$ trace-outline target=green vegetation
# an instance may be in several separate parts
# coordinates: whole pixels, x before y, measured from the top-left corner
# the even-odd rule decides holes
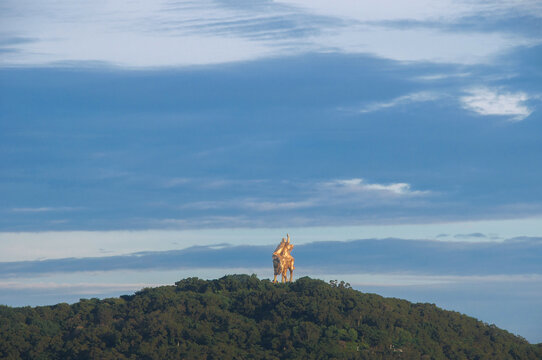
[[[353,290],[344,282],[328,284],[322,281],[302,278],[291,284],[275,284],[247,275],[233,275],[210,281],[190,278],[177,282],[175,286],[166,286],[141,290],[134,295],[102,300],[84,299],[74,305],[60,304],[53,306],[14,308],[0,306],[0,358],[5,359],[481,359],[542,359],[542,348],[500,329],[459,313],[442,310],[431,304],[413,304],[403,300],[386,298]]]

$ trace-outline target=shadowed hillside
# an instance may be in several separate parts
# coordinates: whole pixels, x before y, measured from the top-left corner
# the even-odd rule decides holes
[[[192,278],[179,281],[174,285],[141,290],[134,295],[102,300],[92,299],[69,305],[64,303],[53,306],[16,308],[0,306],[0,358],[5,359],[273,359],[542,359],[542,346],[530,344],[522,338],[459,313],[442,310],[431,304],[415,304],[402,300],[361,293],[342,283],[327,284],[323,281],[302,278],[291,284],[273,284],[256,276],[234,275],[211,281]]]

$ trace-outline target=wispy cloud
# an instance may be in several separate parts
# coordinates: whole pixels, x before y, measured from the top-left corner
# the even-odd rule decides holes
[[[4,281],[0,281],[0,289],[7,290],[62,290],[70,290],[82,294],[94,294],[106,291],[132,291],[151,286],[157,286],[157,284],[141,283],[91,283],[91,282],[75,283],[39,282]]]
[[[446,0],[416,0],[405,3],[400,0],[369,0],[361,2],[356,0],[338,0],[331,2],[323,0],[278,0],[278,2],[294,5],[308,9],[312,12],[319,14],[330,14],[339,17],[362,21],[409,20],[425,21],[438,20],[445,22],[454,21],[461,17],[488,12],[495,14],[513,10],[519,13],[530,13],[542,18],[542,7],[537,0],[520,0],[514,1],[498,0],[489,2],[485,1],[476,1],[462,0],[458,1]]]
[[[403,196],[417,196],[429,194],[429,191],[412,190],[410,184],[406,183],[390,183],[386,184],[374,183],[370,183],[361,178],[354,178],[350,179],[340,179],[322,183],[318,185],[324,189],[331,190],[334,192],[346,194],[374,193],[382,195]]]
[[[239,179],[217,178],[196,178],[180,177],[171,178],[160,180],[157,185],[166,188],[171,188],[183,186],[189,186],[198,188],[213,189],[217,189],[230,187],[235,186],[243,186],[256,185],[267,181],[263,179]]]
[[[484,239],[488,236],[482,233],[471,233],[469,234],[458,234],[454,235],[455,238],[464,239],[473,238]]]
[[[188,178],[176,177],[174,178],[168,179],[162,182],[162,186],[168,188],[176,187],[178,186],[182,186],[190,183],[192,180]]]
[[[475,19],[482,29],[487,16],[506,18],[512,13],[518,15],[540,16],[542,12],[540,5],[531,0],[510,2],[500,1],[489,3],[485,1],[458,1],[442,0],[436,1],[418,0],[405,3],[399,0],[370,1],[341,0],[332,2],[304,0],[280,0],[284,3],[297,6],[312,14],[332,16],[344,20],[345,26],[333,29],[327,29],[317,39],[329,47],[349,53],[367,52],[382,57],[403,61],[426,61],[467,64],[491,62],[494,56],[517,46],[536,43],[535,39],[517,36],[502,29],[494,29],[490,32],[479,29],[466,30],[460,25],[462,19]],[[400,28],[395,27],[397,23],[403,24]]]
[[[362,198],[367,201],[371,198],[370,205],[378,206],[381,198],[387,202],[396,198],[417,197],[430,194],[430,191],[413,190],[410,184],[402,182],[382,183],[371,183],[361,178],[351,178],[349,179],[335,179],[330,181],[297,183],[293,185],[303,190],[296,194],[296,199],[292,199],[282,196],[271,199],[269,195],[263,198],[248,197],[225,200],[216,200],[189,202],[176,207],[182,210],[222,210],[227,209],[239,211],[274,212],[280,212],[311,208],[326,208],[344,203],[350,203]],[[170,223],[185,224],[192,223],[194,220],[165,220]],[[217,220],[234,220],[227,217],[218,217]],[[249,219],[244,217],[241,222],[246,223]],[[234,186],[237,182],[231,182],[228,186]],[[215,217],[211,217],[206,221],[211,221]]]
[[[0,232],[0,243],[2,247],[0,254],[0,262],[26,261],[40,259],[95,257],[110,255],[120,255],[144,251],[165,251],[199,245],[210,245],[225,242],[236,245],[248,244],[255,245],[270,244],[283,233],[290,232],[295,238],[295,243],[299,244],[317,241],[358,239],[365,238],[385,238],[394,237],[412,239],[435,239],[458,242],[469,241],[499,241],[503,239],[525,235],[535,237],[542,237],[542,218],[537,218],[439,223],[360,225],[356,226],[326,226],[322,222],[308,226],[292,224],[283,220],[271,226],[267,215],[259,227],[253,227],[234,228],[230,225],[237,219],[226,218],[221,221],[230,221],[227,227],[216,229],[203,229],[163,230],[164,226],[176,225],[179,221],[183,227],[189,220],[168,219],[167,223],[154,224],[155,230],[113,231],[56,231],[34,232]],[[486,233],[491,239],[470,238],[472,239],[456,238],[452,235],[463,233]],[[238,220],[246,223],[246,217]],[[288,219],[293,216],[287,213]],[[496,233],[499,239],[494,239]],[[159,225],[162,230],[156,229]]]
[[[20,213],[32,213],[53,212],[64,212],[81,210],[83,208],[79,207],[23,207],[21,208],[13,208],[12,207],[11,212]]]
[[[238,6],[210,0],[196,1],[187,0],[181,1],[160,0],[149,3],[137,3],[127,0],[114,0],[104,4],[88,3],[74,4],[68,1],[45,3],[23,0],[7,2],[1,18],[3,25],[19,38],[26,34],[36,35],[36,42],[15,44],[13,48],[18,51],[2,59],[4,64],[30,65],[35,64],[68,64],[72,63],[107,64],[129,67],[147,67],[180,66],[223,63],[256,59],[296,51],[293,45],[297,42],[297,53],[305,49],[297,40],[318,31],[319,17],[300,13],[289,7],[274,3],[256,1],[250,6]]]
[[[291,201],[271,201],[263,199],[248,198],[246,199],[238,199],[227,201],[201,201],[188,203],[178,206],[179,209],[187,209],[202,210],[231,208],[244,209],[259,211],[265,211],[288,210],[310,207],[315,205],[315,201],[311,200]]]
[[[235,228],[257,226],[263,226],[263,223],[257,219],[251,218],[244,215],[204,215],[196,217],[192,216],[185,218],[172,218],[162,219],[158,221],[159,224],[176,228],[178,227],[185,228]]]
[[[341,279],[348,282],[353,286],[373,286],[396,287],[431,285],[457,284],[488,283],[504,283],[513,282],[538,283],[542,282],[542,275],[535,274],[505,275],[469,275],[465,276],[441,275],[400,274],[402,273],[392,274],[372,273],[368,274],[331,274],[319,275],[327,280],[337,279]]]
[[[253,209],[257,211],[265,211],[286,210],[290,210],[311,207],[317,204],[314,200],[308,199],[309,200],[293,201],[276,202],[270,201],[262,201],[264,202],[256,201],[248,201],[244,203],[244,206],[250,209]]]
[[[513,274],[542,274],[542,265],[538,256],[532,256],[542,248],[542,238],[523,238],[500,241],[451,241],[388,239],[368,239],[342,242],[336,241],[328,241],[300,244],[295,237],[297,259],[302,262],[305,269],[310,269],[314,273],[328,273],[332,271],[347,273],[365,272],[409,273],[443,275],[490,275]],[[179,250],[141,252],[122,255],[115,255],[75,259],[71,258],[17,262],[0,262],[0,279],[55,272],[96,271],[104,271],[122,269],[176,269],[202,267],[214,268],[249,267],[257,267],[268,262],[268,256],[274,245],[247,245],[233,246],[222,244],[211,246],[196,246]],[[277,240],[285,234],[276,233]]]
[[[17,281],[0,281],[0,289],[7,291],[23,291],[27,290],[67,292],[71,292],[83,295],[90,295],[113,291],[134,292],[146,287],[171,285],[165,281],[161,280],[159,276],[174,271],[168,270],[144,269],[146,270],[111,270],[99,273],[105,282],[63,282],[55,277],[56,273],[48,273],[45,281],[41,281],[37,278],[21,279]],[[384,286],[397,287],[461,283],[465,284],[483,282],[512,282],[541,283],[542,275],[536,274],[488,275],[437,275],[386,273],[338,273],[316,272],[314,268],[308,269],[301,269],[297,276],[309,276],[325,280],[342,279],[354,286]],[[216,277],[222,276],[226,273],[248,273],[256,271],[259,278],[269,278],[269,269],[252,267],[246,268],[232,267],[218,268],[208,267],[193,268],[186,276],[195,275],[205,277],[210,275]],[[159,275],[148,282],[106,282],[108,276],[118,276],[118,273],[125,274],[135,279],[143,272]],[[79,272],[79,276],[85,278],[90,277],[88,272]],[[177,274],[187,272],[182,269],[177,269]]]
[[[465,78],[471,76],[471,73],[466,72],[462,72],[460,73],[437,73],[418,76],[417,76],[413,79],[417,80],[426,81],[436,81],[448,79],[453,78]]]
[[[5,3],[0,20],[12,35],[8,39],[33,39],[33,41],[12,42],[1,62],[6,65],[65,64],[73,63],[104,64],[132,67],[183,66],[241,61],[311,52],[366,53],[402,61],[430,61],[468,63],[484,61],[496,54],[532,40],[500,32],[452,31],[448,28],[440,29],[433,24],[438,21],[447,23],[489,12],[506,14],[505,10],[513,8],[516,12],[536,14],[530,1],[513,2],[513,6],[504,2],[489,7],[485,1],[463,2],[417,0],[406,6],[399,0],[383,1],[340,1],[336,2],[293,0],[243,2],[239,5],[220,1],[159,1],[140,3],[124,0],[113,0],[104,5],[91,2],[74,4],[68,1],[42,2],[19,0]],[[398,29],[385,22],[404,21],[431,22],[434,26]]]
[[[366,113],[373,112],[402,105],[419,102],[425,102],[437,100],[442,95],[432,92],[417,92],[398,97],[388,101],[369,103],[357,111],[361,113]]]
[[[480,87],[466,90],[467,95],[460,97],[460,102],[464,109],[474,112],[480,115],[495,115],[508,117],[510,121],[521,121],[528,117],[534,111],[524,103],[531,98],[526,92],[505,92],[498,89],[494,89],[485,87]]]

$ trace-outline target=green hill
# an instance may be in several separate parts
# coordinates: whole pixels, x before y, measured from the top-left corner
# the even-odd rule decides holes
[[[0,305],[0,358],[5,359],[481,359],[542,359],[542,345],[530,345],[526,340],[467,316],[440,309],[431,304],[414,304],[407,301],[358,292],[343,283],[329,283],[304,277],[291,284],[276,284],[247,275],[233,275],[210,281],[192,278],[179,281],[175,285],[144,289],[131,296],[101,300],[96,299],[84,300],[70,306],[64,303],[52,306],[15,308]]]

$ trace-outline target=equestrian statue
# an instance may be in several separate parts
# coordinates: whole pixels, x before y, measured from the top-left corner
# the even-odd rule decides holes
[[[292,282],[293,277],[294,263],[294,258],[290,254],[294,246],[294,245],[290,243],[290,237],[287,233],[287,239],[283,238],[281,242],[277,247],[273,253],[272,256],[274,272],[274,278],[273,283],[277,283],[277,277],[280,273],[282,283],[287,282]],[[287,277],[287,270],[290,274],[289,280]]]

